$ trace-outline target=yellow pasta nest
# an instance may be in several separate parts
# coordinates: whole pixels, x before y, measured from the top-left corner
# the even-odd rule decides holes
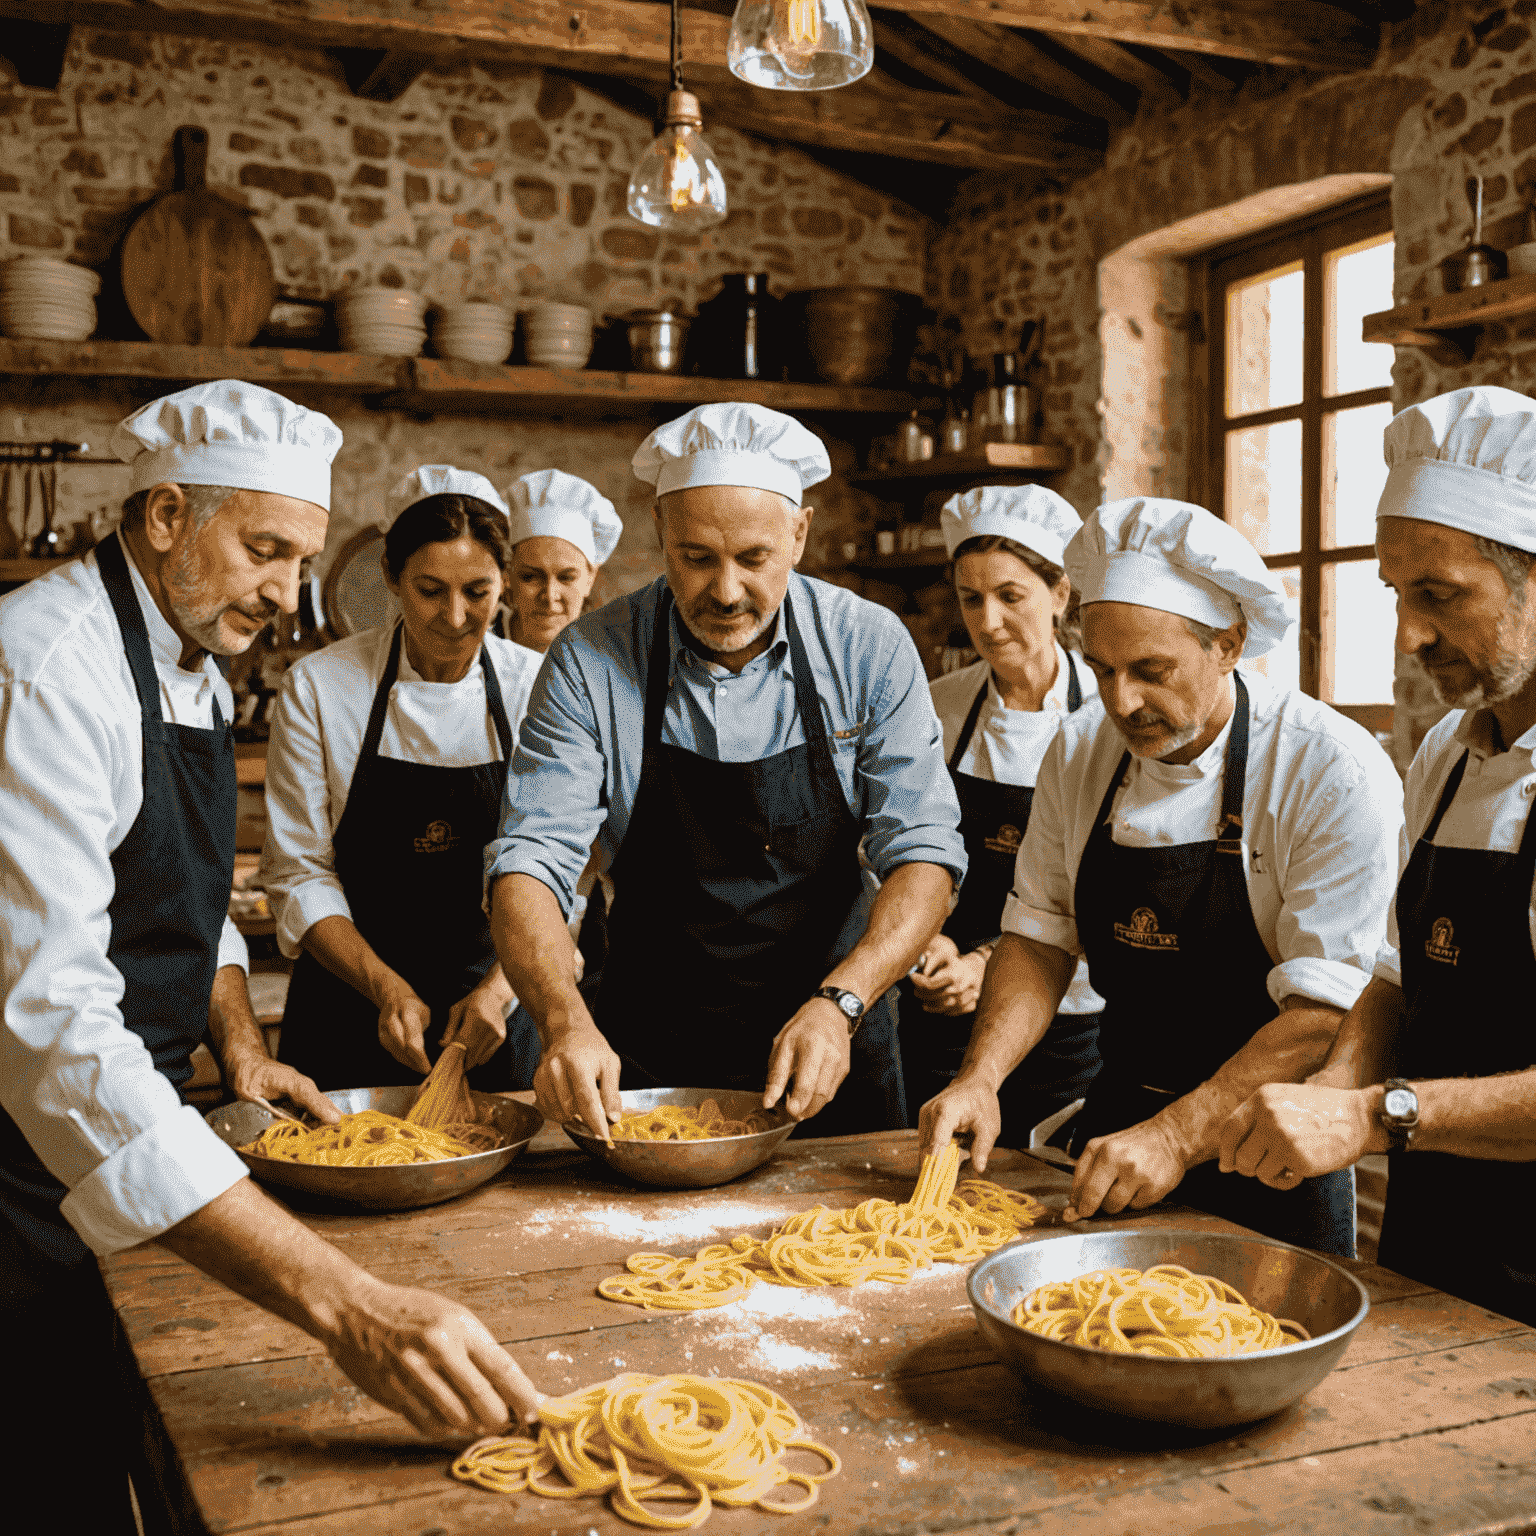
[[[452,1476],[495,1492],[531,1491],[549,1498],[608,1495],[613,1512],[632,1523],[658,1529],[691,1529],[706,1521],[713,1504],[754,1507],[773,1513],[798,1513],[815,1503],[821,1483],[841,1470],[835,1452],[804,1437],[801,1419],[786,1401],[759,1383],[679,1374],[653,1377],[635,1372],[541,1404],[538,1441],[523,1436],[486,1438],[471,1446],[452,1464]],[[827,1462],[825,1473],[794,1472],[782,1464],[790,1449],[806,1450]],[[694,1507],[680,1516],[666,1516],[645,1508],[647,1502],[689,1500]],[[806,1496],[790,1502],[768,1497],[783,1484],[799,1484]],[[558,1470],[562,1481],[544,1481]]]
[[[310,1127],[292,1120],[274,1122],[253,1141],[238,1150],[248,1154],[299,1163],[324,1166],[372,1167],[438,1161],[472,1155],[504,1145],[503,1137],[490,1126],[457,1122],[435,1130],[374,1110],[345,1115],[338,1124]]]
[[[1311,1335],[1295,1321],[1277,1318],[1250,1305],[1236,1289],[1214,1277],[1196,1274],[1180,1266],[1165,1263],[1143,1271],[1127,1268],[1106,1269],[1038,1287],[1015,1306],[1011,1320],[1021,1328],[1056,1340],[1110,1351],[1183,1358],[1226,1356],[1282,1347],[1306,1341]]]
[[[610,1134],[614,1140],[647,1141],[695,1141],[754,1134],[774,1128],[779,1122],[765,1112],[756,1112],[741,1120],[726,1118],[716,1101],[708,1097],[697,1108],[673,1105],[659,1105],[649,1110],[628,1112],[611,1125]]]
[[[876,1280],[903,1283],[935,1262],[968,1263],[1004,1245],[1045,1215],[1045,1207],[1030,1197],[978,1179],[957,1184],[961,1150],[954,1145],[924,1160],[912,1199],[902,1204],[876,1198],[851,1208],[834,1209],[818,1206],[789,1218],[764,1240],[743,1233],[728,1243],[710,1245],[688,1259],[646,1252],[630,1256],[624,1274],[607,1277],[596,1288],[603,1298],[652,1310],[688,1311],[727,1305],[743,1297],[759,1280],[791,1287],[850,1286]]]

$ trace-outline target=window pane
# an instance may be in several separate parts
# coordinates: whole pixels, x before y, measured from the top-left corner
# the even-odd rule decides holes
[[[1361,323],[1364,316],[1393,308],[1394,241],[1390,233],[1328,253],[1325,263],[1324,282],[1326,324],[1324,394],[1335,395],[1390,385],[1395,350],[1391,345],[1361,341]]]
[[[1226,474],[1225,497],[1226,520],[1244,533],[1261,554],[1284,554],[1301,549],[1301,424],[1298,420],[1230,431],[1226,438]]]
[[[1303,312],[1304,277],[1301,262],[1235,283],[1227,288],[1226,342],[1227,416],[1236,416],[1297,403],[1302,400]]]
[[[1295,689],[1300,688],[1300,626],[1294,624],[1285,641],[1273,650],[1260,657],[1244,661],[1243,665],[1266,675],[1277,687]],[[1271,568],[1271,574],[1280,580],[1285,589],[1293,617],[1299,615],[1300,607],[1301,579],[1299,567]]]
[[[1395,595],[1380,580],[1375,559],[1325,565],[1322,570],[1321,619],[1320,695],[1325,701],[1342,704],[1390,704],[1393,699],[1396,617]]]
[[[1376,508],[1387,474],[1382,448],[1384,430],[1394,415],[1390,401],[1324,415],[1322,454],[1323,471],[1321,545],[1326,549],[1374,543]]]

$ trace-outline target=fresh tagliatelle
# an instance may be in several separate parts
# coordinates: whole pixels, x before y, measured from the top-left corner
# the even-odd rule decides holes
[[[820,1484],[841,1470],[835,1452],[805,1437],[801,1418],[783,1398],[755,1382],[681,1375],[653,1376],[629,1373],[540,1405],[538,1440],[522,1436],[485,1438],[466,1449],[452,1465],[453,1477],[499,1493],[526,1490],[554,1499],[607,1495],[615,1513],[635,1524],[657,1529],[691,1529],[706,1521],[713,1505],[750,1506],[776,1514],[803,1512],[817,1500]],[[795,1471],[782,1465],[786,1451],[803,1450],[826,1462],[825,1472]],[[648,1502],[689,1500],[693,1507],[681,1516],[664,1515],[644,1507]],[[805,1496],[787,1501],[769,1497],[784,1484],[800,1485]]]
[[[610,1135],[616,1141],[697,1141],[754,1134],[775,1128],[779,1123],[769,1114],[758,1112],[740,1120],[726,1118],[715,1099],[709,1098],[696,1107],[673,1105],[658,1105],[650,1109],[626,1113],[610,1126]]]
[[[923,1161],[912,1199],[902,1204],[876,1198],[851,1208],[834,1209],[818,1206],[789,1218],[763,1240],[743,1233],[730,1242],[708,1246],[688,1259],[653,1253],[636,1253],[627,1260],[626,1273],[605,1278],[596,1288],[603,1298],[652,1310],[689,1311],[724,1306],[741,1299],[759,1281],[793,1287],[852,1286],[871,1281],[906,1283],[916,1272],[937,1262],[966,1263],[1001,1247],[1045,1215],[1045,1206],[1030,1197],[978,1179],[957,1184],[961,1148],[954,1144]]]
[[[337,1124],[309,1127],[295,1120],[276,1121],[239,1151],[252,1155],[319,1166],[373,1167],[437,1161],[473,1155],[504,1145],[503,1138],[492,1126],[457,1122],[434,1130],[373,1109],[344,1115]]]
[[[1215,1277],[1198,1275],[1180,1266],[1165,1263],[1143,1271],[1127,1268],[1106,1269],[1038,1287],[1017,1304],[1011,1316],[1016,1326],[1052,1339],[1115,1352],[1185,1358],[1225,1356],[1282,1347],[1306,1341],[1311,1335],[1295,1321],[1277,1318],[1252,1306],[1237,1290]]]

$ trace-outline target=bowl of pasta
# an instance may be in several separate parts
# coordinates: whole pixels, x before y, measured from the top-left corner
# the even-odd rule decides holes
[[[1029,1384],[1042,1386],[1090,1407],[1147,1420],[1204,1428],[1239,1425],[1272,1415],[1302,1398],[1334,1368],[1370,1307],[1365,1287],[1344,1268],[1314,1253],[1261,1237],[1176,1228],[1084,1230],[1014,1243],[977,1262],[968,1275],[968,1294],[982,1333],[1008,1366]]]
[[[327,1095],[345,1117],[340,1127],[326,1127],[313,1120],[285,1121],[258,1104],[240,1102],[213,1110],[204,1117],[217,1136],[233,1147],[257,1181],[299,1201],[377,1210],[403,1210],[447,1201],[490,1180],[523,1151],[543,1125],[543,1118],[533,1107],[503,1097],[470,1092],[478,1119],[432,1131],[403,1121],[417,1095],[415,1086],[330,1090]]]
[[[613,1125],[611,1146],[582,1123],[564,1125],[565,1132],[581,1149],[636,1182],[662,1188],[703,1188],[730,1182],[768,1161],[797,1124],[781,1105],[764,1111],[759,1092],[685,1088],[666,1088],[621,1092],[622,1119]]]

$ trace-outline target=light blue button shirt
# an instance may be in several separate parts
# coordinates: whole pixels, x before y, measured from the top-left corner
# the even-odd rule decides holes
[[[603,866],[610,864],[627,830],[641,771],[646,665],[664,578],[571,624],[553,641],[536,680],[506,785],[501,834],[486,848],[486,879],[523,872],[549,886],[569,914],[578,880],[595,842]],[[958,884],[967,868],[956,797],[943,760],[940,730],[916,647],[896,615],[839,587],[792,573],[789,594],[826,718],[812,729],[829,734],[834,763],[851,812],[862,824],[865,860],[880,878],[901,864],[923,861],[949,868]],[[736,675],[698,656],[674,609],[668,641],[673,662],[661,741],[721,762],[753,762],[787,750],[808,739],[797,705],[782,609],[774,621],[771,646]]]

